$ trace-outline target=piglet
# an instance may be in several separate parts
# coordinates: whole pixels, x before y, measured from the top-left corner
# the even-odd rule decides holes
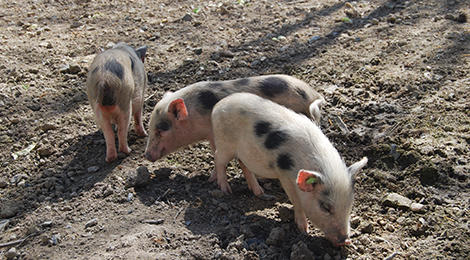
[[[127,135],[131,114],[133,115],[135,124],[135,131],[138,136],[143,137],[148,135],[144,129],[141,117],[147,80],[145,69],[143,64],[147,50],[147,46],[142,47],[135,50],[126,43],[118,43],[111,49],[105,51],[97,55],[94,60],[89,69],[86,85],[87,93],[97,123],[101,128],[105,137],[107,150],[106,161],[111,162],[117,159],[117,153],[115,145],[115,137],[112,125],[113,123],[117,125],[117,132],[119,143],[119,151],[125,154],[129,154],[131,150],[127,143]]]
[[[213,152],[214,146],[211,124],[211,113],[214,106],[222,99],[234,93],[244,92],[252,93],[271,100],[295,111],[310,116],[310,111],[314,111],[314,120],[319,122],[320,114],[320,104],[323,99],[321,95],[305,82],[288,75],[269,75],[265,76],[258,76],[225,81],[209,82],[200,82],[190,85],[175,92],[166,94],[156,105],[151,115],[149,126],[149,137],[144,157],[153,162],[169,154],[198,141],[209,140]],[[209,180],[214,181],[217,177],[214,170]]]
[[[349,220],[353,201],[354,181],[357,172],[368,163],[366,157],[348,168],[337,151],[322,132],[319,127],[305,116],[296,113],[284,107],[255,95],[247,93],[238,93],[230,96],[217,103],[212,112],[212,121],[215,146],[215,165],[218,183],[222,190],[227,193],[230,188],[227,181],[226,166],[232,159],[238,158],[251,174],[245,175],[248,186],[254,191],[261,189],[253,174],[265,178],[279,179],[282,186],[294,206],[295,220],[300,230],[306,233],[308,231],[307,216],[313,224],[324,232],[327,238],[336,246],[344,245],[349,242]]]

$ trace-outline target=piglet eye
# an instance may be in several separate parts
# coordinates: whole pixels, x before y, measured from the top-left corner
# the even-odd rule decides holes
[[[331,205],[328,204],[323,202],[320,202],[320,209],[327,214],[332,214],[332,209]]]

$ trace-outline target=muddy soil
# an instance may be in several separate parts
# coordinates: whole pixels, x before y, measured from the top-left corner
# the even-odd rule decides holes
[[[470,73],[470,43],[469,2],[464,0],[394,1],[376,0],[352,1],[308,0],[250,1],[246,0],[192,1],[19,0],[0,1],[0,259],[466,259],[470,253],[469,211]],[[96,54],[120,41],[136,46],[149,45],[145,65],[149,80],[143,114],[146,125],[152,109],[166,91],[179,89],[196,81],[221,80],[277,73],[289,74],[307,82],[324,96],[326,101],[320,126],[349,164],[367,155],[369,162],[355,180],[356,195],[351,218],[351,244],[336,248],[312,225],[308,235],[302,235],[294,224],[292,206],[277,180],[259,180],[272,200],[263,200],[251,194],[236,162],[229,166],[229,181],[234,194],[223,197],[216,184],[207,181],[214,164],[208,143],[199,143],[151,164],[142,157],[147,140],[129,132],[131,155],[111,163],[105,163],[105,140],[96,125],[84,88],[89,65]]]

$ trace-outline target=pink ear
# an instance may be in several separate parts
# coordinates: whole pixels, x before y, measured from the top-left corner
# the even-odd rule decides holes
[[[303,170],[300,170],[298,176],[297,180],[297,184],[300,190],[307,192],[310,192],[314,190],[314,185],[317,184],[321,183],[320,175],[319,174],[315,172],[311,172]]]
[[[181,120],[185,119],[188,115],[188,113],[183,99],[179,98],[171,102],[169,106],[169,113],[173,114],[177,120]]]

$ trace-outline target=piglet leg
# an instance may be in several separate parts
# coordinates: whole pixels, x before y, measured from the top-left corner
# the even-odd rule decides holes
[[[144,137],[148,136],[144,128],[142,120],[142,109],[137,109],[139,110],[135,112],[133,116],[134,117],[135,129],[136,134],[140,137]]]
[[[103,117],[101,126],[106,142],[107,150],[106,154],[107,154],[106,158],[106,162],[111,162],[116,160],[117,158],[117,153],[115,145],[115,137],[112,125],[109,118]]]
[[[232,193],[232,191],[227,179],[226,169],[226,165],[233,159],[233,156],[230,156],[227,154],[222,153],[220,150],[216,150],[215,155],[214,153],[215,163],[215,169],[217,169],[217,181],[220,188],[226,195],[228,195]]]
[[[255,176],[252,172],[248,170],[241,160],[239,159],[238,161],[247,182],[249,189],[253,192],[255,196],[260,197],[263,193],[264,195],[264,191],[262,188],[259,184],[256,177]]]
[[[302,233],[307,234],[308,232],[308,225],[306,215],[302,207],[300,199],[297,194],[296,190],[296,186],[292,183],[292,181],[287,178],[284,177],[279,179],[281,183],[283,188],[288,196],[294,207],[295,221],[299,229]]]
[[[117,132],[119,144],[119,152],[121,152],[127,155],[129,155],[131,151],[131,150],[128,145],[127,140],[127,136],[129,124],[129,115],[126,116],[119,119]]]

